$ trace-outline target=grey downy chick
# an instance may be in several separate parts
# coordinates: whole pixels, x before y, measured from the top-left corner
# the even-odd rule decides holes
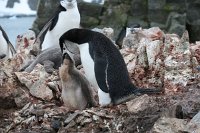
[[[61,66],[62,60],[62,54],[61,50],[58,46],[54,46],[54,47],[49,48],[41,52],[36,58],[36,59],[30,62],[29,62],[22,67],[20,71],[31,72],[37,64],[45,65],[44,66],[45,70],[47,73],[51,73],[56,69],[57,69]],[[74,56],[75,64],[76,66],[81,64],[80,58],[79,54],[75,55],[77,56]],[[73,48],[74,51],[76,51],[79,49],[77,48]],[[78,50],[77,54],[78,52],[79,52]]]

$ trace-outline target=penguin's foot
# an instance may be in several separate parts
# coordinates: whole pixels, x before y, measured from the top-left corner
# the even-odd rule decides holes
[[[100,108],[111,108],[115,105],[112,103],[105,105],[100,105]]]
[[[53,65],[54,67],[54,63],[52,61],[46,60],[42,63],[44,63],[44,68],[47,73],[52,74],[54,70]]]

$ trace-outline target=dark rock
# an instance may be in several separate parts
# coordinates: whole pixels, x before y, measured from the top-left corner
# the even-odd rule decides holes
[[[37,10],[37,5],[39,0],[28,0],[28,3],[31,10]]]
[[[163,116],[166,117],[170,118],[174,118],[183,119],[183,109],[181,105],[177,104],[175,105],[173,105],[165,109]]]
[[[58,131],[61,127],[61,125],[62,125],[60,120],[52,120],[51,125],[52,129],[53,128],[57,133]]]
[[[169,12],[164,10],[159,9],[161,10],[149,10],[148,13],[148,21],[151,22],[155,22],[165,24],[165,23],[166,22]]]
[[[15,90],[14,93],[14,99],[16,104],[18,108],[22,108],[23,107],[27,104],[29,103],[30,99],[29,95],[26,91],[21,88],[19,88]]]
[[[148,7],[150,10],[154,10],[163,9],[164,5],[166,4],[166,0],[148,0]]]
[[[56,13],[56,8],[59,4],[59,1],[55,0],[39,0],[38,3],[37,12],[37,16],[34,22],[33,23],[32,28],[36,33],[40,33],[39,32],[50,18],[51,18],[54,13],[55,11]]]
[[[8,0],[7,3],[6,7],[9,8],[13,8],[14,6],[14,4],[15,2],[20,3],[20,1],[18,0]]]
[[[146,19],[147,18],[148,10],[147,6],[148,6],[147,0],[133,0],[131,1],[130,16],[131,16],[135,18],[136,17],[138,19]]]
[[[184,13],[185,14],[180,14],[175,12],[171,12],[168,17],[166,24],[166,29],[169,33],[173,33],[177,34],[181,37],[183,33],[186,29],[186,14]]]
[[[2,83],[0,85],[0,106],[1,104],[0,108],[3,109],[15,108],[16,106],[16,104],[14,98],[15,98],[13,94],[13,93],[16,88],[12,88],[12,87],[9,82],[8,83],[7,77],[3,77],[5,78],[2,77],[2,72],[0,77],[1,78],[4,78],[0,80],[2,80]],[[0,71],[1,72],[3,71]]]
[[[192,42],[196,42],[194,41],[200,40],[200,35],[199,37],[200,31],[200,12],[199,14],[200,10],[200,4],[197,0],[196,2],[192,2],[188,4],[187,9],[186,15],[187,21],[187,29],[189,33],[191,43]]]

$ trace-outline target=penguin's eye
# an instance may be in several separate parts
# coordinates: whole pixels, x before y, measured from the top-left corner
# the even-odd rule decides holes
[[[63,46],[63,50],[66,50],[65,46],[64,48]]]

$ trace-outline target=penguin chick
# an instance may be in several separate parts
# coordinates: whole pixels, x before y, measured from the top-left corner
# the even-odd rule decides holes
[[[90,85],[86,78],[78,71],[74,65],[74,63],[70,56],[66,53],[63,56],[63,62],[60,68],[59,69],[59,75],[61,80],[62,86],[62,95],[61,95],[65,106],[69,108],[70,109],[77,110],[75,109],[81,110],[85,109],[87,107],[91,107],[96,105],[92,96],[92,90],[90,87]]]
[[[25,71],[30,73],[38,63],[42,65],[44,65],[45,70],[46,72],[51,74],[54,70],[54,69],[58,69],[60,66],[62,62],[62,53],[60,48],[58,47],[60,46],[54,46],[52,47],[47,49],[43,51],[37,56],[35,60],[32,60],[28,62],[22,67],[20,71]],[[75,60],[75,65],[77,66],[81,64],[79,51],[78,47],[77,47],[73,45],[72,44],[69,48],[74,52],[77,53],[74,57],[73,59]]]
[[[37,56],[35,60],[30,63],[30,66],[29,64],[24,66],[20,71],[31,72],[37,64],[40,64],[46,66],[44,67],[46,72],[49,73],[51,73],[55,70],[53,69],[58,69],[61,64],[62,60],[62,54],[59,48],[53,47],[54,48],[49,48],[43,51]]]
[[[12,58],[15,53],[16,55],[16,51],[15,49],[9,40],[9,39],[6,33],[0,25],[0,57],[1,55],[0,59],[5,58]]]

